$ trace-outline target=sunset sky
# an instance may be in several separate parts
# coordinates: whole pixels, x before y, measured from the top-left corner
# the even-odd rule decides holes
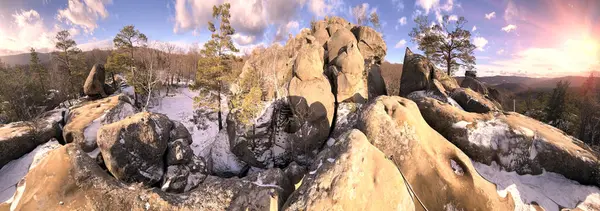
[[[357,7],[366,13],[378,12],[382,23],[382,29],[388,48],[387,61],[402,63],[405,47],[416,50],[416,44],[411,41],[408,33],[414,25],[413,18],[419,14],[429,15],[431,21],[436,21],[445,14],[455,17],[464,16],[468,21],[467,28],[472,31],[473,42],[478,46],[476,53],[478,75],[509,75],[544,76],[587,75],[591,71],[600,71],[600,1],[595,0],[398,0],[366,1],[362,0],[229,0],[232,4],[232,23],[238,33],[233,37],[240,49],[248,51],[259,45],[267,46],[276,42],[285,43],[289,33],[296,34],[301,28],[310,27],[310,20],[336,15],[352,20],[351,10]],[[33,47],[42,52],[52,51],[54,45],[53,39],[57,31],[64,29],[71,31],[80,47],[85,50],[96,48],[111,48],[114,35],[125,25],[133,24],[153,41],[171,42],[185,49],[197,42],[200,46],[210,37],[205,24],[211,19],[212,5],[222,3],[222,0],[0,0],[0,56],[27,52],[28,48]]]

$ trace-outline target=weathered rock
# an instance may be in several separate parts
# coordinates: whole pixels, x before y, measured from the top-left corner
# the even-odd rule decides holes
[[[487,87],[484,83],[480,81],[475,78],[471,77],[465,77],[462,81],[460,85],[463,88],[470,88],[470,89],[479,93],[484,96],[487,96],[489,93]]]
[[[189,162],[193,155],[193,152],[188,143],[188,142],[182,139],[176,139],[176,140],[168,143],[167,145],[166,158],[166,162],[168,166],[173,165],[184,164]]]
[[[236,113],[230,113],[227,118],[227,132],[229,136],[230,149],[239,159],[252,166],[262,168],[278,166],[286,166],[292,160],[290,145],[291,140],[288,133],[284,132],[283,119],[281,119],[280,112],[284,103],[283,100],[278,100],[272,103],[264,105],[268,108],[260,109],[263,113],[259,113],[256,118],[248,123],[243,122],[238,120]]]
[[[316,40],[320,45],[320,46],[324,46],[327,42],[329,39],[329,34],[327,30],[323,28],[324,29],[319,29],[313,32],[314,36],[315,36]]]
[[[349,42],[347,46],[341,49],[339,54],[331,63],[337,68],[332,70],[333,74],[329,73],[331,75],[335,78],[334,83],[336,92],[335,93],[337,102],[349,102],[362,103],[366,102],[368,91],[365,86],[364,73],[365,69],[362,55],[354,42]]]
[[[377,64],[381,64],[384,59],[386,55],[387,48],[386,44],[381,35],[381,34],[374,29],[370,27],[364,26],[355,26],[352,31],[356,38],[358,43],[358,47],[365,60],[368,61],[374,62]]]
[[[170,133],[170,139],[173,140],[183,139],[188,145],[192,144],[193,141],[190,133],[188,130],[181,122],[177,121],[172,121],[173,123],[173,128]]]
[[[472,160],[490,165],[494,162],[507,171],[515,171],[520,174],[542,174],[542,169],[564,175],[566,177],[584,184],[600,185],[600,164],[597,153],[578,140],[553,127],[516,113],[490,113],[484,114],[470,113],[429,98],[414,100],[419,106],[421,113],[430,126],[436,130],[469,156]]]
[[[450,208],[458,210],[514,210],[514,203],[510,194],[503,198],[498,195],[495,186],[482,178],[474,168],[469,158],[459,149],[430,127],[420,114],[418,106],[413,102],[405,98],[381,96],[363,109],[358,125],[359,129],[364,132],[368,140],[394,162],[420,201],[430,210],[446,210]]]
[[[7,163],[22,156],[36,148],[39,145],[48,141],[53,138],[60,138],[61,134],[61,128],[63,124],[63,116],[66,110],[60,109],[56,109],[45,113],[40,117],[31,121],[23,122],[16,122],[0,126],[0,169]]]
[[[107,94],[104,89],[105,85],[105,70],[103,65],[101,64],[95,64],[91,70],[84,84],[83,88],[84,94],[85,94],[92,97],[103,97],[107,96]]]
[[[310,167],[310,171],[304,178],[300,187],[290,196],[284,208],[290,210],[415,210],[415,206],[402,177],[392,162],[378,149],[371,145],[363,133],[355,129],[344,135],[336,144],[320,153],[314,164]]]
[[[379,96],[384,95],[388,95],[386,85],[383,77],[382,76],[380,67],[377,65],[373,65],[369,71],[367,79],[368,94],[368,98],[370,99],[374,99]]]
[[[308,172],[306,167],[298,165],[296,162],[292,162],[284,169],[284,173],[285,173],[289,180],[292,184],[296,184],[301,181],[305,174]]]
[[[108,170],[118,179],[128,182],[141,182],[148,185],[152,185],[160,180],[164,173],[164,163],[163,156],[167,148],[167,144],[169,140],[169,134],[174,124],[165,116],[161,114],[157,114],[142,112],[115,123],[104,125],[99,129],[97,142]]]
[[[421,55],[415,54],[408,48],[406,48],[401,79],[400,86],[400,96],[404,97],[415,91],[428,90],[432,88],[434,79],[439,81],[445,90],[451,91],[459,87],[455,79],[449,76],[445,73],[437,69],[428,59]]]
[[[321,54],[319,52],[322,48],[316,45],[309,45],[300,49],[298,53],[297,57],[295,61],[293,70],[294,72],[294,76],[298,78],[303,81],[307,80],[311,80],[319,78],[323,76],[323,62]]]
[[[426,90],[428,89],[432,73],[434,70],[433,64],[424,57],[420,55],[412,53],[409,48],[406,48],[400,85],[400,96],[406,96],[411,93],[415,91]]]
[[[324,143],[328,136],[333,119],[335,98],[331,92],[331,87],[328,80],[323,76],[322,78],[306,81],[301,81],[295,77],[289,82],[289,99],[290,105],[295,121],[298,121],[298,130],[292,131],[291,140],[292,144],[291,149],[297,156],[304,157],[311,157],[317,154],[312,151],[318,148]],[[296,160],[300,163],[304,162]]]
[[[277,209],[282,206],[289,193],[293,189],[284,173],[278,169],[267,170],[258,175],[250,175],[243,179],[235,178],[226,179],[209,176],[196,188],[187,193],[179,194],[167,193],[157,189],[149,189],[136,184],[127,185],[112,177],[105,172],[88,156],[77,145],[69,144],[52,152],[34,169],[27,176],[19,189],[18,198],[12,201],[12,204],[1,204],[0,208],[13,206],[15,210],[174,210],[264,210],[271,208]]]
[[[468,88],[462,89],[464,88],[454,89],[454,90],[451,94],[451,96],[465,111],[479,113],[486,113],[492,111],[498,111],[502,109],[497,108],[501,105],[494,104],[494,102],[486,98],[479,93],[475,92]]]
[[[67,116],[63,134],[64,140],[68,143],[75,143],[79,145],[87,152],[91,152],[98,147],[96,140],[98,130],[102,125],[112,123],[120,120],[135,113],[135,108],[129,103],[131,102],[129,98],[123,95],[119,95],[80,104],[71,108]]]
[[[358,103],[339,103],[337,109],[336,117],[334,127],[327,144],[329,145],[333,143],[330,143],[331,139],[338,139],[342,135],[351,130],[355,128],[357,123],[360,112],[364,104]]]
[[[336,31],[329,39],[327,43],[328,54],[327,55],[328,60],[326,61],[331,62],[342,52],[340,52],[342,48],[346,47],[349,43],[354,43],[355,47],[357,42],[354,35],[350,30],[343,28]],[[363,61],[362,59],[361,62]]]

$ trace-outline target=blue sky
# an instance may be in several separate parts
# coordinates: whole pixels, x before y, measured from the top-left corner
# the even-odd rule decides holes
[[[479,47],[475,54],[480,75],[525,75],[536,76],[585,75],[587,71],[600,70],[600,0],[574,0],[570,1],[554,0],[382,0],[375,1],[357,0],[226,0],[232,3],[232,22],[238,33],[233,38],[242,50],[248,51],[257,46],[267,46],[277,42],[284,43],[289,33],[296,34],[303,28],[309,27],[311,20],[336,15],[354,22],[351,10],[358,8],[367,13],[375,12],[379,14],[383,26],[382,30],[388,49],[387,61],[402,63],[406,46],[416,50],[416,45],[410,41],[408,34],[414,25],[413,17],[419,14],[427,14],[431,21],[436,21],[441,15],[462,16],[469,21],[466,26],[472,33],[473,42]],[[58,30],[69,29],[82,49],[87,50],[94,48],[110,48],[113,36],[125,25],[133,24],[152,41],[171,42],[185,50],[195,43],[201,45],[210,37],[205,25],[210,19],[212,5],[221,3],[225,0],[4,0],[0,0],[0,56],[26,52],[30,46],[44,52],[53,50],[53,38]]]

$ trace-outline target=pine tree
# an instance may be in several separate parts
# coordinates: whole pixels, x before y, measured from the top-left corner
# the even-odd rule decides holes
[[[78,56],[81,52],[81,50],[75,46],[77,46],[76,42],[72,39],[70,33],[67,30],[59,31],[56,37],[57,40],[55,46],[60,52],[54,53],[58,55],[56,57],[63,67],[65,68],[69,82],[71,94],[78,94],[77,85],[80,78],[77,77],[82,75],[77,72],[78,66]]]
[[[133,85],[136,91],[134,94],[134,101],[137,102],[137,93],[140,89],[139,85],[136,85],[136,79],[137,81],[136,72],[134,66],[134,51],[137,46],[145,46],[147,42],[147,37],[132,25],[128,25],[123,27],[113,40],[114,46],[120,49],[126,50],[129,54],[130,63],[129,61],[131,74],[129,78],[129,82]]]
[[[448,15],[444,15],[442,23],[437,23],[431,26],[428,20],[427,16],[420,16],[415,19],[417,26],[409,34],[413,41],[419,45],[418,49],[424,52],[428,59],[436,64],[446,68],[448,76],[450,76],[462,66],[468,69],[475,65],[474,51],[477,47],[470,42],[471,34],[469,30],[465,30],[464,27],[467,22],[465,18],[461,17],[454,22],[451,22]]]
[[[30,50],[30,70],[33,73],[38,75],[38,79],[42,90],[45,92],[47,91],[45,85],[44,80],[47,76],[47,74],[46,70],[42,67],[38,54],[33,47]]]
[[[556,86],[553,90],[551,97],[546,106],[544,110],[546,116],[545,121],[551,125],[560,128],[561,124],[565,122],[566,104],[566,97],[567,91],[571,83],[567,81],[559,81]]]
[[[234,45],[231,36],[235,33],[235,29],[231,26],[230,21],[231,15],[229,2],[218,6],[213,6],[213,17],[215,22],[208,22],[208,28],[212,33],[211,39],[204,44],[204,49],[201,51],[202,57],[199,61],[194,88],[204,88],[203,90],[210,93],[203,93],[204,97],[211,96],[210,91],[217,90],[216,103],[213,107],[217,107],[218,112],[219,130],[223,129],[222,122],[221,95],[223,92],[223,86],[232,80],[232,70],[231,65],[227,63],[232,59],[231,53],[240,52]],[[202,96],[196,97],[196,102],[200,103],[204,100]],[[218,22],[219,26],[218,29],[214,24]]]
[[[127,71],[127,69],[131,67],[131,60],[127,54],[125,53],[120,53],[116,51],[113,51],[109,56],[107,59],[105,66],[106,72],[111,75],[112,81],[113,81],[113,85],[115,89],[118,88],[115,80],[115,76],[113,75],[123,73]]]

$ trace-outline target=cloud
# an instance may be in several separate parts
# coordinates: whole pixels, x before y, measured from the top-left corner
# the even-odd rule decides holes
[[[432,11],[434,12],[437,21],[441,24],[443,16],[442,13],[445,12],[450,12],[453,10],[454,6],[454,0],[447,0],[446,3],[442,4],[440,0],[417,0],[415,3],[415,7],[419,7],[423,9],[424,10],[424,14],[427,15]],[[417,14],[413,13],[413,16]],[[421,13],[423,12],[418,12]]]
[[[240,36],[238,40],[246,44],[252,44],[245,42],[250,39],[241,39],[241,36],[254,38],[252,43],[261,42],[270,27],[281,29],[283,33],[283,27],[299,15],[299,9],[303,7],[308,1],[309,9],[324,15],[329,13],[331,9],[336,9],[335,5],[329,4],[333,1],[341,1],[339,0],[237,0],[227,0],[231,5],[230,13],[232,14],[230,21],[232,25]],[[208,22],[213,20],[212,15],[212,5],[222,4],[225,0],[175,0],[174,27],[174,33],[179,33],[193,31],[195,35],[205,30]]]
[[[501,49],[497,51],[496,54],[499,55],[503,55],[505,51],[504,49]]]
[[[515,3],[511,0],[509,0],[506,8],[504,12],[504,17],[505,21],[510,22],[514,20],[514,18],[518,17],[519,13],[519,11]]]
[[[493,18],[495,18],[496,14],[495,12],[490,12],[492,13],[485,14],[485,18],[489,20]]]
[[[316,16],[319,18],[324,17],[328,15],[334,14],[341,9],[343,4],[344,4],[343,0],[305,0],[308,1],[308,7],[311,12]],[[304,0],[299,0],[302,1]]]
[[[517,29],[517,26],[515,25],[510,24],[506,26],[501,29],[502,30],[508,33],[512,31]]]
[[[458,16],[454,15],[450,15],[448,20],[451,21],[458,21]]]
[[[298,30],[299,28],[299,22],[295,21],[290,21],[285,25],[281,25],[277,30],[276,35],[273,41],[273,42],[277,42],[285,40],[285,38],[290,34],[288,33],[292,33],[292,30]],[[254,42],[249,42],[245,44],[237,43],[241,45],[246,45]]]
[[[475,26],[473,26],[472,31],[473,32],[477,30],[477,27]]]
[[[401,17],[403,18],[398,19],[398,23],[402,26],[407,24],[407,18],[405,17]]]
[[[242,45],[243,46],[251,44],[255,42],[256,38],[256,36],[248,36],[242,35],[238,33],[237,33],[233,35],[232,36],[233,41],[237,43],[238,45]]]
[[[405,46],[407,42],[405,42],[407,41],[403,39],[399,41],[395,46],[395,48],[401,48]]]
[[[490,64],[482,65],[477,65],[478,69],[492,72],[511,71],[504,74],[512,75],[524,75],[536,77],[542,76],[547,77],[553,77],[569,75],[585,75],[589,71],[596,70],[600,70],[600,46],[597,41],[581,39],[579,40],[568,40],[561,45],[558,45],[551,48],[528,48],[514,54],[508,59],[492,61]],[[498,52],[505,52],[502,49]]]
[[[0,55],[24,53],[28,52],[29,48],[34,48],[40,52],[48,52],[54,49],[54,36],[59,29],[56,27],[49,29],[45,27],[44,22],[39,13],[35,10],[21,11],[16,11],[12,16],[12,21],[7,21],[0,25]]]
[[[113,47],[113,42],[112,38],[108,39],[101,40],[97,40],[95,37],[87,42],[82,44],[78,44],[77,47],[81,49],[83,51],[89,51],[95,49],[112,49]]]
[[[475,37],[473,40],[473,44],[476,46],[479,51],[484,51],[484,47],[487,45],[488,41],[488,40],[483,37]]]
[[[405,6],[403,2],[403,0],[392,0],[392,4],[396,7],[397,11],[403,11]]]
[[[69,0],[67,8],[63,9],[59,9],[56,18],[69,24],[75,25],[81,27],[87,33],[92,33],[97,27],[97,20],[107,18],[109,14],[105,7],[107,4],[111,4],[113,0]]]
[[[359,21],[356,19],[360,18],[364,20],[369,18],[369,15],[373,13],[376,13],[377,9],[378,8],[370,8],[370,5],[367,3],[363,3],[351,8],[350,9],[350,14],[352,14],[357,22]]]

